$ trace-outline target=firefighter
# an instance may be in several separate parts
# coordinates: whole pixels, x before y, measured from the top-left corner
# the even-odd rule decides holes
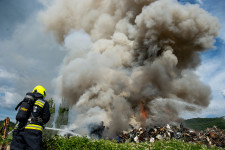
[[[35,100],[32,112],[31,113],[29,118],[26,123],[21,123],[19,122],[13,132],[13,138],[10,146],[11,150],[41,150],[42,148],[42,131],[44,126],[43,125],[47,123],[49,121],[50,117],[49,103],[45,100],[44,99],[46,95],[46,91],[44,87],[40,85],[39,85],[34,88],[32,93],[33,93]]]

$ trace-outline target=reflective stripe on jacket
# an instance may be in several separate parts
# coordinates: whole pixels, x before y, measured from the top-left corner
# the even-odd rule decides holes
[[[37,105],[41,107],[42,108],[43,108],[45,104],[46,103],[42,100],[39,99],[35,101],[35,105]]]
[[[42,131],[43,129],[44,128],[40,125],[32,124],[27,124],[29,125],[25,126],[25,129],[30,129]]]

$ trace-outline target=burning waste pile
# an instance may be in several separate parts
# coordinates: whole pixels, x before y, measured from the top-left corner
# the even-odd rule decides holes
[[[195,73],[195,69],[201,64],[200,53],[212,48],[220,27],[217,19],[196,5],[187,4],[183,5],[175,0],[92,0],[85,1],[74,0],[56,0],[51,3],[46,5],[46,10],[40,13],[40,17],[47,30],[52,31],[59,43],[63,45],[68,52],[61,67],[60,74],[55,80],[57,91],[68,103],[72,112],[69,129],[76,129],[76,132],[82,135],[92,132],[98,132],[98,129],[90,130],[91,124],[99,124],[102,120],[107,128],[103,133],[104,137],[115,138],[122,131],[128,130],[131,123],[135,128],[154,126],[164,126],[170,122],[180,122],[179,114],[183,111],[199,111],[207,107],[210,103],[211,93],[210,87],[203,83]]]
[[[166,126],[160,127],[148,128],[144,128],[134,129],[128,132],[125,132],[121,133],[118,137],[118,142],[124,143],[125,142],[137,142],[135,143],[144,142],[148,142],[152,143],[158,140],[181,139],[180,140],[187,142],[193,142],[201,144],[204,144],[208,146],[212,146],[225,147],[225,130],[217,129],[217,127],[209,128],[203,131],[196,131],[189,129],[183,127],[182,125],[179,127],[167,124]]]

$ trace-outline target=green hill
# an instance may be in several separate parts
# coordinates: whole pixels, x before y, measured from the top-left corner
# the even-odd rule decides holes
[[[207,128],[212,128],[213,126],[217,126],[218,128],[223,129],[225,130],[225,117],[220,117],[218,118],[198,118],[188,119],[184,121],[184,125],[187,129],[188,128],[196,130],[205,130]]]

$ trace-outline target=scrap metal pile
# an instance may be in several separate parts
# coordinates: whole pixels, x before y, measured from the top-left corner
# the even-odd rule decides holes
[[[122,133],[118,136],[118,142],[137,142],[135,143],[144,142],[150,142],[150,143],[154,142],[158,140],[179,139],[180,139],[186,142],[193,142],[207,145],[208,146],[212,146],[225,147],[225,130],[218,129],[215,125],[213,128],[207,128],[206,130],[202,131],[195,131],[190,129],[184,128],[182,124],[179,127],[167,124],[166,126],[160,127],[148,128],[144,128],[134,129],[128,132],[124,132]]]

